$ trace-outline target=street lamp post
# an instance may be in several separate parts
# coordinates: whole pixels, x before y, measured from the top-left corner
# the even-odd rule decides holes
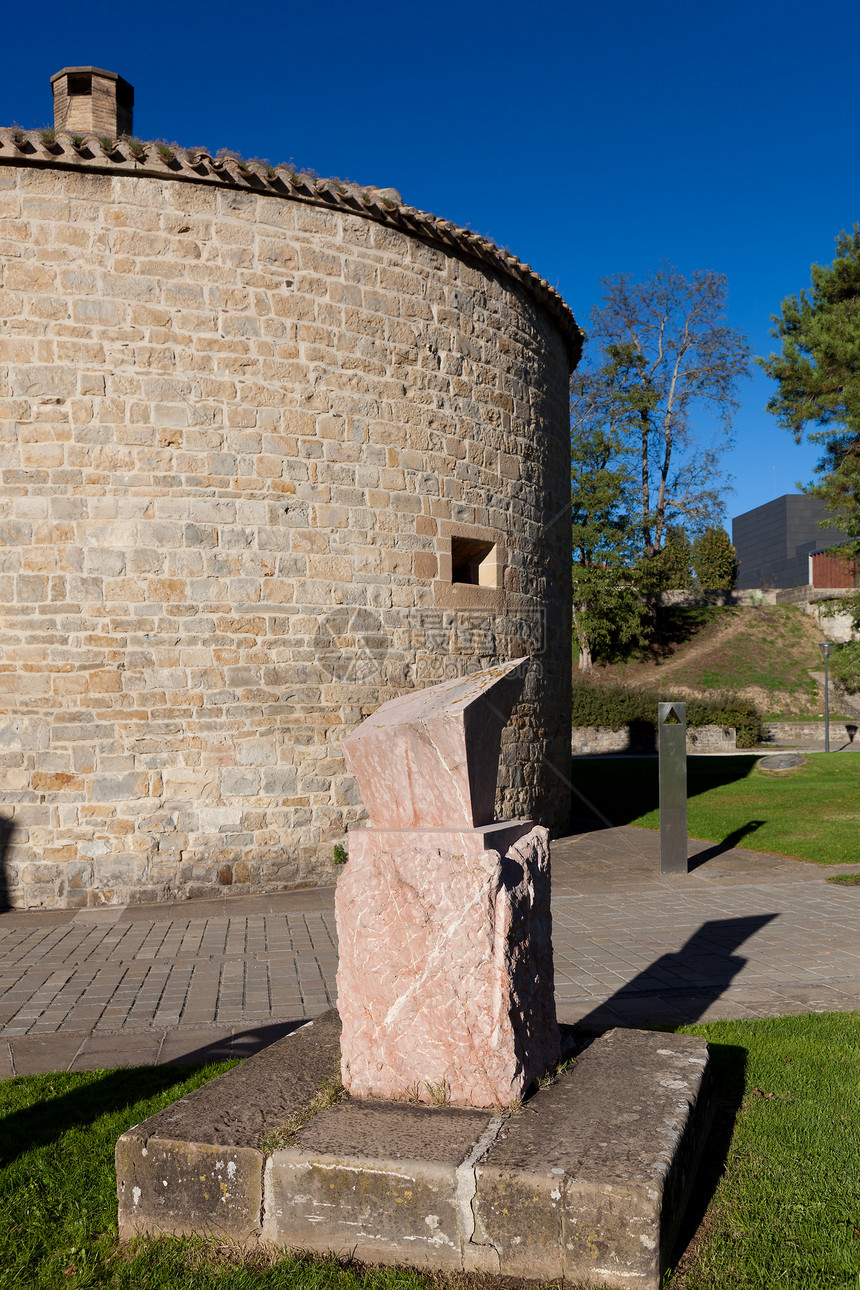
[[[829,685],[828,662],[830,656],[833,649],[833,642],[821,642],[819,646],[824,660],[825,678],[825,752],[829,754],[830,750],[829,719]]]

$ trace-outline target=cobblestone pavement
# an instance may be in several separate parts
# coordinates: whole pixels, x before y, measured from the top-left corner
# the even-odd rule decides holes
[[[172,906],[0,913],[0,1077],[42,1070],[205,1060],[249,1054],[335,1003],[336,946],[332,888],[270,895],[183,902]],[[826,883],[828,874],[860,870],[860,866],[819,867],[734,848],[691,842],[692,873],[678,878],[659,876],[659,835],[640,828],[584,830],[553,844],[554,938],[558,1008],[561,1020],[597,1026],[670,1022],[858,1007],[860,992],[860,889]]]

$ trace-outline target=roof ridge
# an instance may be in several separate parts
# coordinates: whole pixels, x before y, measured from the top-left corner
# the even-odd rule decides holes
[[[401,229],[447,247],[454,246],[478,261],[494,266],[525,289],[559,321],[574,365],[581,351],[583,336],[571,310],[557,290],[514,254],[477,233],[432,214],[404,204],[397,189],[360,185],[350,181],[321,178],[282,163],[272,166],[256,160],[246,161],[225,153],[215,157],[204,148],[182,148],[157,141],[123,138],[106,144],[104,136],[43,129],[25,130],[14,127],[0,127],[0,164],[20,164],[171,179],[240,188],[320,206],[333,207]]]

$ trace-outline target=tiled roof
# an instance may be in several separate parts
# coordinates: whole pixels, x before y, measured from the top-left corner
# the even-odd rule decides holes
[[[582,335],[572,313],[558,292],[515,256],[472,231],[403,204],[399,194],[393,189],[365,188],[352,183],[309,176],[284,165],[272,167],[254,161],[246,162],[228,156],[214,157],[204,150],[172,148],[162,144],[123,139],[106,148],[97,137],[88,134],[77,144],[71,141],[82,137],[59,133],[48,143],[40,130],[26,131],[0,127],[0,163],[191,181],[224,188],[248,190],[323,207],[340,209],[403,231],[484,263],[505,274],[532,295],[558,321],[574,364],[582,348]]]

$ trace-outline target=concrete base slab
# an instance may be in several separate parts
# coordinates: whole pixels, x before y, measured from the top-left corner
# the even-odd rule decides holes
[[[43,1038],[31,1036],[13,1038],[10,1045],[14,1060],[14,1074],[19,1075],[30,1075],[47,1071],[68,1069],[77,1056],[84,1037],[78,1034],[64,1035],[60,1033]]]
[[[211,1233],[237,1241],[352,1255],[364,1261],[450,1270],[481,1271],[533,1279],[564,1278],[575,1283],[658,1290],[711,1121],[707,1045],[696,1037],[631,1030],[613,1030],[592,1042],[569,1068],[516,1109],[475,1109],[347,1099],[313,1113],[314,1094],[339,1066],[339,1025],[330,1012],[123,1135],[116,1150],[120,1232],[124,1240],[141,1233]],[[283,1146],[272,1150],[272,1133],[280,1128]]]
[[[71,1070],[86,1071],[157,1064],[162,1044],[162,1033],[150,1033],[93,1035],[72,1062]]]

